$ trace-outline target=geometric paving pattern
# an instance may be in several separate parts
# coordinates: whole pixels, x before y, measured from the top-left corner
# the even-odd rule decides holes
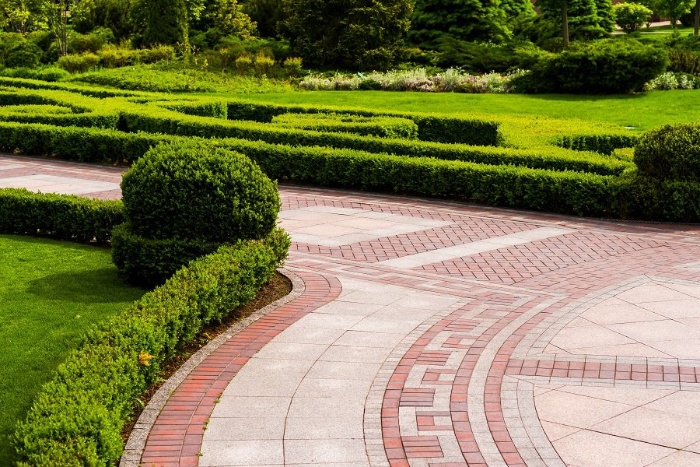
[[[447,202],[283,186],[280,220],[294,240],[286,268],[306,283],[298,298],[268,315],[272,318],[230,336],[228,351],[190,373],[196,380],[173,390],[170,408],[151,414],[155,424],[138,425],[139,430],[150,433],[143,453],[129,451],[122,465],[262,466],[267,465],[420,466],[501,466],[700,465],[700,229],[692,226],[612,222],[494,209]],[[118,183],[118,170],[9,156],[0,158],[0,176],[33,185],[39,175],[49,175],[67,190],[78,179],[110,183]],[[99,196],[119,197],[118,189]],[[204,393],[187,396],[194,387]]]

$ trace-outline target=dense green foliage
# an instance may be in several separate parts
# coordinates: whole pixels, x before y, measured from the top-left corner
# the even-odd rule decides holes
[[[141,34],[140,39],[143,45],[148,46],[163,44],[173,45],[177,44],[184,45],[189,42],[189,34],[188,15],[185,0],[135,0],[135,5],[132,11],[132,20],[136,26],[136,30]]]
[[[59,365],[79,343],[81,337],[92,325],[118,313],[143,294],[141,290],[128,287],[118,279],[116,269],[111,263],[108,249],[40,238],[0,235],[0,331],[0,465],[11,466],[18,460],[12,445],[11,437],[17,423],[25,417],[34,399]],[[6,210],[0,209],[0,222],[5,221]]]
[[[515,86],[526,92],[548,92],[606,94],[622,93],[642,90],[644,84],[662,72],[668,60],[665,51],[652,46],[646,46],[636,40],[609,40],[577,44],[557,55],[541,58],[533,68],[532,73],[515,82]]]
[[[215,253],[195,261],[179,271],[161,287],[145,295],[141,300],[119,315],[101,323],[90,331],[80,346],[59,368],[55,377],[43,387],[24,422],[18,427],[15,439],[18,452],[25,464],[34,466],[111,465],[119,459],[122,451],[121,429],[134,411],[134,402],[156,379],[162,364],[184,344],[192,340],[205,324],[220,322],[238,306],[247,302],[270,277],[286,254],[290,239],[280,231],[275,231],[264,241],[248,241],[222,247]]]
[[[221,244],[265,238],[274,228],[280,203],[275,184],[268,179],[252,161],[243,155],[221,148],[215,149],[199,141],[160,145],[150,150],[135,162],[122,179],[122,194],[127,222],[114,231],[112,242],[113,259],[121,274],[128,282],[146,286],[159,285],[192,259],[211,253]]]
[[[222,243],[243,239],[259,239],[265,237],[275,225],[280,202],[276,187],[260,170],[254,163],[244,156],[224,149],[213,150],[200,142],[159,145],[144,155],[124,174],[121,186],[126,215],[135,233],[147,238],[160,239],[197,240]]]
[[[83,242],[95,241],[104,243],[110,239],[112,228],[125,220],[121,201],[101,201],[74,196],[35,193],[22,189],[1,189],[0,194],[0,233],[43,235],[59,239]]]
[[[641,173],[647,176],[665,180],[673,180],[693,182],[700,182],[700,127],[696,124],[688,124],[686,125],[667,125],[642,135],[636,147],[634,159]]]
[[[272,123],[279,126],[325,132],[343,132],[366,136],[374,136],[391,138],[418,139],[418,125],[413,121],[409,119],[393,117],[366,117],[349,115],[319,114],[303,114],[285,113],[272,118]]]
[[[285,15],[284,26],[294,52],[301,55],[309,66],[324,67],[336,67],[359,70],[385,69],[396,63],[404,37],[409,28],[412,6],[410,0],[379,0],[372,2],[357,0],[285,0]]]
[[[499,1],[485,0],[470,0],[466,2],[461,0],[417,0],[411,22],[410,40],[415,44],[425,49],[439,50],[444,41],[456,40],[461,41],[475,41],[475,40],[500,42],[509,38],[511,34],[506,24],[507,16]]]
[[[615,21],[625,33],[631,33],[638,30],[644,25],[650,22],[653,12],[648,8],[643,5],[635,3],[629,3],[623,2],[613,6],[613,10],[615,17]]]

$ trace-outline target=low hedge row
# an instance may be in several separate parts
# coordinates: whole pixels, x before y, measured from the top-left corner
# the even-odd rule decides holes
[[[205,325],[221,321],[237,307],[249,301],[266,281],[270,279],[286,254],[290,239],[282,230],[276,230],[264,241],[248,241],[222,247],[214,253],[194,261],[173,275],[164,285],[149,293],[120,315],[99,325],[89,332],[81,345],[59,368],[55,377],[42,388],[26,418],[16,429],[14,444],[21,459],[20,466],[58,466],[112,465],[119,459],[123,448],[121,433],[124,425],[134,412],[135,401],[155,381],[162,366],[181,347],[192,340]]]
[[[230,100],[228,104],[228,118],[232,120],[247,120],[268,123],[276,116],[288,113],[309,114],[318,114],[331,113],[355,115],[367,117],[395,117],[412,119],[418,126],[418,138],[423,141],[427,141],[447,143],[456,143],[485,146],[497,146],[501,140],[498,132],[499,124],[491,118],[466,116],[458,117],[450,117],[442,115],[431,115],[412,113],[384,112],[359,108],[340,109],[331,107],[275,104]]]
[[[69,195],[47,194],[34,193],[23,189],[9,189],[0,189],[0,232],[12,234],[40,234],[59,239],[83,242],[107,242],[111,237],[112,228],[124,221],[123,202],[90,199]]]
[[[116,130],[38,125],[25,125],[17,123],[0,122],[0,150],[11,152],[17,150],[27,154],[40,155],[53,155],[60,158],[89,162],[130,163],[137,159],[149,149],[161,142],[179,140],[178,136],[148,132],[124,133]],[[493,165],[518,165],[534,168],[588,172],[609,175],[619,174],[633,167],[632,163],[591,153],[580,153],[551,147],[551,151],[450,145],[438,143],[429,143],[371,138],[379,153],[396,152],[418,156],[449,160],[454,159]],[[265,151],[286,153],[290,145],[268,144],[253,140],[232,140],[230,146],[242,152],[253,151],[257,145]],[[323,148],[330,156],[335,152],[348,152],[331,148]],[[294,146],[294,153],[304,153],[308,148]],[[353,135],[337,135],[351,139]],[[361,151],[349,151],[365,154]]]
[[[23,124],[11,122],[0,122],[0,151],[12,152],[17,151],[31,155],[50,155],[62,159],[83,162],[102,162],[122,165],[131,163],[147,152],[151,148],[164,141],[170,141],[177,137],[166,135],[139,133],[126,133],[115,130],[73,127],[62,127],[40,124]]]
[[[631,134],[627,135],[621,134],[585,134],[581,135],[569,135],[559,136],[553,141],[557,146],[578,151],[591,151],[607,155],[611,155],[617,149],[634,147],[638,140],[638,136]]]
[[[271,123],[280,127],[293,128],[324,132],[335,132],[350,133],[362,136],[371,136],[413,140],[418,138],[418,126],[410,119],[394,117],[365,117],[350,115],[324,114],[302,114],[288,113],[274,117]]]
[[[213,143],[243,153],[255,161],[270,178],[320,186],[350,188],[469,200],[495,205],[591,216],[617,216],[615,208],[617,177],[575,172],[560,172],[509,166],[496,166],[457,161],[446,161],[427,158],[416,158],[365,153],[348,150],[330,150],[326,148],[299,148],[236,140],[221,140]]]
[[[228,107],[226,102],[220,100],[216,101],[208,100],[202,101],[167,101],[156,104],[168,109],[176,111],[184,114],[196,116],[211,117],[226,120],[228,119]]]
[[[634,174],[622,178],[574,172],[559,172],[504,166],[493,166],[453,161],[380,155],[351,150],[316,147],[296,147],[233,139],[220,139],[212,143],[244,154],[254,160],[270,178],[317,184],[325,186],[383,190],[459,199],[471,199],[491,204],[543,210],[550,210],[546,202],[551,202],[551,210],[556,212],[621,217],[654,219],[659,203],[667,203],[663,219],[693,221],[693,212],[681,214],[688,203],[660,189],[642,191],[651,198],[636,209],[629,206],[643,195],[623,190],[617,196],[615,186],[624,187],[633,186]],[[140,133],[122,133],[114,130],[26,125],[0,122],[0,150],[11,151],[18,148],[29,154],[52,154],[61,158],[85,161],[118,163],[133,162],[160,142],[185,140],[175,136]],[[601,191],[590,206],[576,199],[589,197],[594,184]],[[451,174],[444,180],[440,180],[440,173]],[[526,189],[522,186],[528,183],[533,185]],[[578,190],[588,194],[578,196]],[[473,174],[474,179],[470,180],[468,174]]]
[[[113,89],[108,89],[91,86],[83,86],[75,84],[62,82],[50,82],[39,80],[20,78],[4,77],[0,77],[0,86],[7,86],[17,88],[35,90],[58,90],[72,92],[81,95],[99,98],[134,96],[140,96],[145,94],[143,92]]]
[[[419,157],[430,157],[446,160],[458,160],[497,165],[508,164],[551,170],[569,170],[595,173],[603,175],[619,174],[632,165],[626,162],[611,159],[595,153],[584,153],[552,147],[531,149],[522,149],[485,146],[475,146],[361,136],[338,133],[324,133],[312,131],[282,128],[254,122],[224,121],[210,118],[192,117],[161,109],[152,109],[148,111],[123,111],[121,124],[125,130],[185,136],[196,136],[206,138],[233,138],[294,146],[325,146],[377,153],[383,153]]]

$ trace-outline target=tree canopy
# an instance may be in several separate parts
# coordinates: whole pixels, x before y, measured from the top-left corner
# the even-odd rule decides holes
[[[399,57],[405,36],[409,28],[413,2],[409,0],[375,0],[371,2],[364,0],[285,0],[285,19],[283,26],[285,34],[290,40],[293,52],[301,55],[308,65],[325,68],[333,67],[360,70],[385,69],[394,64]]]

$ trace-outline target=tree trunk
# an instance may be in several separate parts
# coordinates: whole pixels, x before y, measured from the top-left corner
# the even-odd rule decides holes
[[[564,1],[562,8],[562,30],[563,44],[565,48],[569,46],[569,41],[570,43],[569,37],[568,16],[567,5]],[[700,1],[700,0],[696,0],[696,1]]]
[[[694,35],[697,36],[699,35],[700,23],[700,0],[696,0],[695,8],[694,13]]]

